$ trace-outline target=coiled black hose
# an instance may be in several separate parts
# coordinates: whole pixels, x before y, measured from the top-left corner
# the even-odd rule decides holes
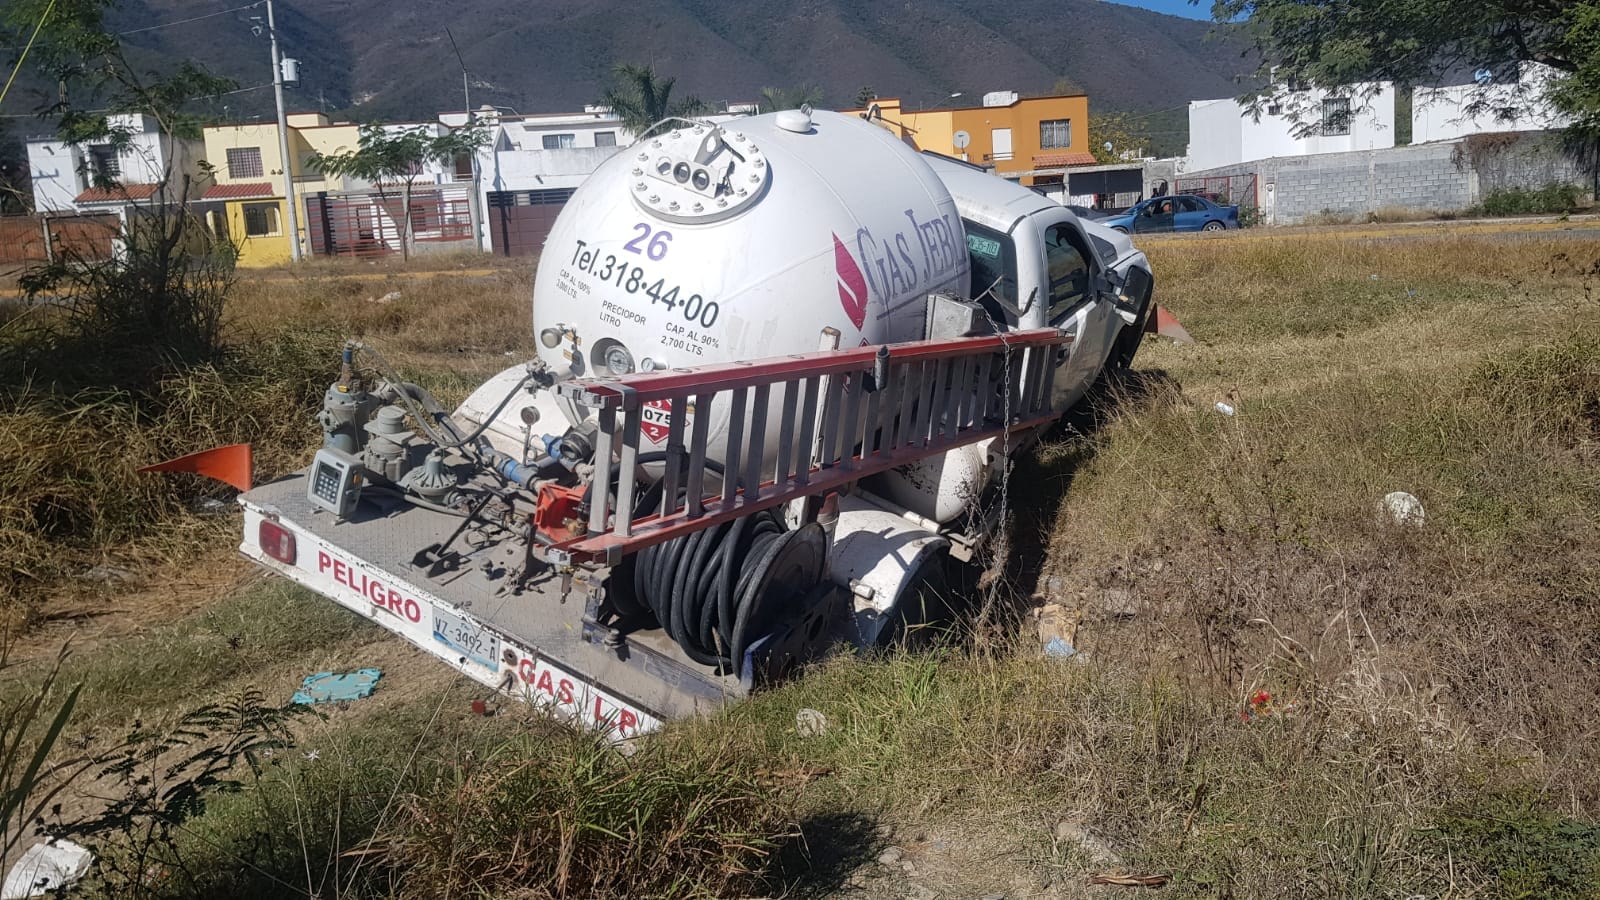
[[[639,551],[634,561],[632,605],[639,611],[648,611],[693,660],[726,673],[733,672],[756,634],[751,634],[753,624],[764,617],[757,607],[766,592],[768,571],[787,530],[780,512],[764,510]]]
[[[810,524],[798,531],[788,531],[780,509],[766,509],[639,551],[615,575],[610,597],[614,610],[622,619],[653,619],[697,663],[715,667],[723,674],[737,671],[751,642],[762,637],[794,590],[806,591],[820,578],[826,542],[819,527]],[[665,480],[657,480],[633,503],[634,520],[654,514],[661,506]],[[666,461],[667,453],[658,451],[638,455],[636,462],[643,465]],[[724,466],[708,458],[703,465],[714,474],[725,475]],[[584,494],[583,507],[588,507],[593,487]]]

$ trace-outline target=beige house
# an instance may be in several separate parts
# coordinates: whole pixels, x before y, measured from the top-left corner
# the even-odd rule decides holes
[[[273,265],[291,260],[285,205],[284,167],[276,122],[257,122],[212,126],[204,129],[205,160],[214,168],[215,184],[205,192],[205,199],[223,202],[223,211],[212,213],[212,228],[240,245],[240,266]],[[321,113],[299,113],[286,116],[296,199],[308,193],[346,189],[345,179],[325,176],[308,165],[311,156],[353,150],[358,146],[359,126],[353,123],[333,123]],[[303,250],[309,246],[306,223],[301,215],[299,239]]]

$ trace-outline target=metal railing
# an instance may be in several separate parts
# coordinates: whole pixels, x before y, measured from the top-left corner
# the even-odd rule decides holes
[[[595,411],[599,425],[587,533],[549,548],[556,561],[616,563],[625,554],[802,497],[820,495],[858,479],[991,437],[1048,423],[1059,415],[1052,406],[1053,382],[1073,336],[1051,328],[1013,333],[838,350],[611,379],[566,381],[554,388],[565,398]],[[654,509],[639,510],[641,451],[648,426],[660,442],[663,414],[666,418],[661,503]],[[719,448],[710,446],[713,409],[729,412]],[[776,421],[776,448],[768,455],[769,423]],[[616,477],[614,496],[606,489]]]

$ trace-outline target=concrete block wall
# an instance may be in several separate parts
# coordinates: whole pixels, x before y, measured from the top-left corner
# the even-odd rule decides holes
[[[1566,159],[1548,136],[1536,134],[1501,141],[1490,150],[1463,148],[1462,140],[1384,149],[1265,159],[1182,175],[1186,178],[1256,173],[1263,224],[1298,224],[1324,214],[1359,217],[1379,210],[1400,208],[1425,211],[1464,209],[1481,201],[1484,193],[1497,188],[1539,188],[1554,181],[1587,185],[1589,180]]]

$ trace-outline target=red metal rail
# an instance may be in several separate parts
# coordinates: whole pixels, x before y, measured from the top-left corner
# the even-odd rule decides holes
[[[600,424],[593,483],[603,486],[617,478],[616,494],[594,489],[586,534],[554,544],[550,552],[558,561],[615,563],[628,553],[798,498],[833,490],[855,480],[991,437],[1048,423],[1059,415],[1052,402],[1055,374],[1074,338],[1054,328],[1016,333],[837,350],[602,380],[579,380],[557,384],[559,394],[596,412]],[[636,510],[641,450],[665,436],[661,503],[654,510]],[[711,422],[726,408],[727,420],[721,448],[710,447]],[[777,420],[776,452],[768,455],[769,421]]]

